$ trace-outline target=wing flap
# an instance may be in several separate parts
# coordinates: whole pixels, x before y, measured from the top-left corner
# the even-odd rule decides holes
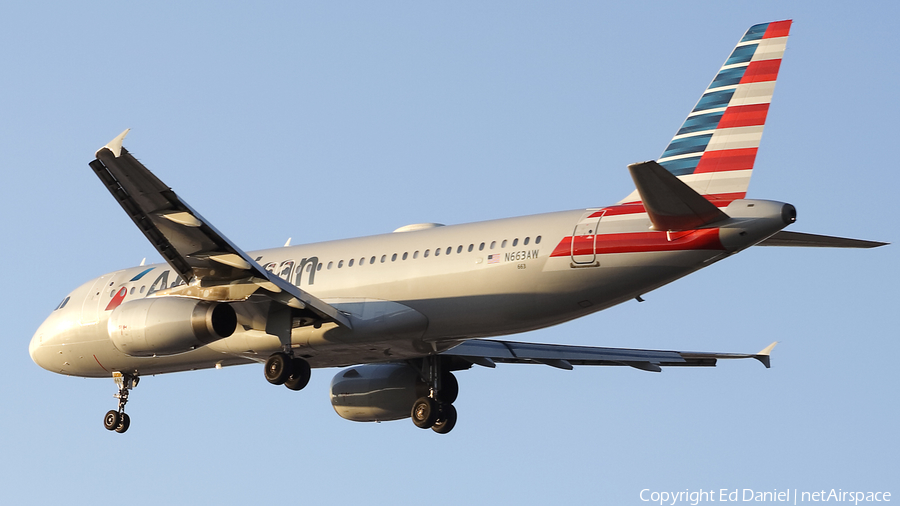
[[[687,367],[713,367],[719,359],[736,359],[755,358],[769,368],[769,355],[775,343],[756,354],[694,352],[578,346],[519,342],[479,339],[473,339],[464,342],[442,353],[444,355],[459,357],[473,364],[481,365],[484,361],[506,363],[539,363],[568,370],[573,365],[613,366],[629,366],[643,370],[658,372],[664,367],[678,366]]]

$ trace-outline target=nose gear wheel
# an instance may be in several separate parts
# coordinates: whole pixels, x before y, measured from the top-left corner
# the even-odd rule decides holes
[[[106,413],[104,417],[104,427],[108,430],[123,433],[127,431],[130,426],[130,416],[123,411],[128,401],[129,392],[132,388],[136,387],[139,381],[139,377],[135,375],[117,372],[113,372],[113,377],[118,387],[118,392],[114,396],[118,401],[118,410],[111,410]]]

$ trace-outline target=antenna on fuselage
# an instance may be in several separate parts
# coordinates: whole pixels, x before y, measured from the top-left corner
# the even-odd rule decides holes
[[[143,258],[140,264],[140,266],[144,266],[146,261],[146,258]]]
[[[284,247],[289,247],[291,242],[291,239],[293,239],[289,237],[284,245]]]

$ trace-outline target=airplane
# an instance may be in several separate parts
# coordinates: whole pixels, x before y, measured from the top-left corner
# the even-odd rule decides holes
[[[142,376],[261,362],[267,382],[297,391],[307,386],[313,368],[342,367],[330,384],[331,404],[339,416],[354,421],[383,421],[410,418],[417,427],[444,434],[455,428],[458,385],[454,372],[504,363],[541,364],[567,370],[583,365],[626,366],[657,373],[664,367],[709,367],[724,359],[757,359],[768,369],[773,343],[757,353],[687,352],[519,342],[499,338],[570,321],[628,301],[755,245],[872,248],[886,243],[785,231],[796,219],[796,209],[789,203],[745,198],[791,24],[788,20],[750,26],[659,158],[628,166],[636,188],[614,205],[455,225],[417,223],[380,235],[245,252],[223,235],[122,146],[128,129],[97,151],[89,166],[166,262],[103,274],[70,292],[38,328],[29,345],[30,358],[44,369],[65,375],[114,378],[119,406],[104,415],[104,428],[123,434],[131,425],[124,406]]]

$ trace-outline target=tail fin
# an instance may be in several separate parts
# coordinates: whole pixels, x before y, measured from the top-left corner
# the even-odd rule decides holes
[[[717,206],[724,206],[734,200],[745,196],[790,28],[792,20],[787,20],[751,26],[725,62],[657,162]],[[635,191],[620,203],[639,201],[639,194]]]

